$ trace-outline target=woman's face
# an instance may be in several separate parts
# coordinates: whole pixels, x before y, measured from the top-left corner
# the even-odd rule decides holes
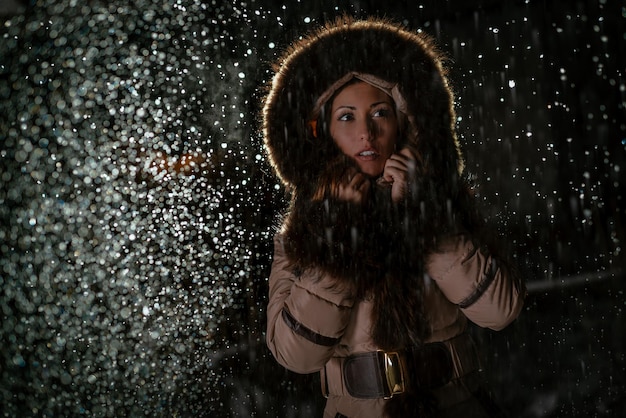
[[[363,173],[372,177],[377,177],[382,174],[386,161],[393,153],[398,133],[398,124],[393,99],[381,90],[365,82],[356,82],[345,87],[337,94],[332,103],[331,110],[330,133],[332,138],[344,154],[354,159]]]

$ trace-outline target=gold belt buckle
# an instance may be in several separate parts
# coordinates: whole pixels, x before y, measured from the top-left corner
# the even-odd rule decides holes
[[[402,393],[405,391],[405,384],[404,369],[402,366],[400,354],[396,352],[389,352],[379,351],[382,355],[382,360],[384,364],[384,368],[386,380],[389,392],[389,395],[384,397],[386,399],[391,399],[394,395]]]

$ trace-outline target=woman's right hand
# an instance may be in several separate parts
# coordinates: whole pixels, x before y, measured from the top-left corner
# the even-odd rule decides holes
[[[382,178],[386,182],[391,185],[391,197],[394,202],[399,202],[407,195],[409,188],[409,182],[414,180],[416,176],[416,164],[417,158],[410,148],[406,147],[399,152],[392,154],[386,162]]]
[[[355,169],[351,169],[346,176],[343,176],[341,180],[334,185],[332,192],[333,197],[343,201],[350,202],[356,204],[361,204],[365,202],[367,198],[371,184],[371,183],[368,177]]]

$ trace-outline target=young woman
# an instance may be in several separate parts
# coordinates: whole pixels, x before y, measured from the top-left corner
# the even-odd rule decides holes
[[[489,416],[494,413],[481,394],[478,355],[466,330],[468,321],[497,330],[503,328],[517,317],[523,305],[524,288],[517,274],[480,241],[483,233],[472,203],[472,194],[463,176],[463,164],[454,126],[453,98],[441,57],[428,35],[412,32],[385,20],[354,21],[345,17],[296,42],[276,64],[274,77],[263,107],[264,138],[269,160],[291,196],[290,207],[277,234],[269,284],[267,343],[278,362],[296,373],[321,373],[322,391],[327,400],[324,417]]]

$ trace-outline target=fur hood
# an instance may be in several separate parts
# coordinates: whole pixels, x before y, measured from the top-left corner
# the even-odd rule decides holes
[[[350,72],[369,74],[397,85],[406,103],[406,115],[412,119],[417,135],[406,138],[408,144],[420,154],[424,162],[430,166],[433,175],[462,172],[463,164],[454,128],[456,117],[453,105],[453,94],[449,85],[444,65],[445,57],[440,53],[431,37],[422,32],[412,32],[388,21],[379,19],[359,20],[343,17],[296,41],[274,65],[275,74],[265,100],[262,114],[265,147],[271,164],[285,186],[293,193],[299,193],[319,177],[325,161],[329,161],[341,154],[330,138],[314,136],[311,125],[317,100],[330,86]],[[317,126],[324,126],[325,121],[317,120]]]

